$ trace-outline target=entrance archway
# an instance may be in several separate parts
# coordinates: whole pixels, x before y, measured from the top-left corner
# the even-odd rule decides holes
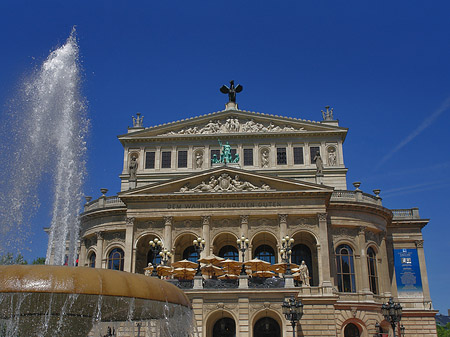
[[[213,331],[213,337],[235,337],[236,335],[236,326],[235,321],[231,318],[225,317],[220,319],[214,324]]]
[[[279,325],[277,321],[272,318],[268,317],[263,317],[256,322],[253,329],[253,336],[262,337],[281,337],[281,330]]]
[[[358,328],[355,324],[351,323],[350,323],[345,327],[344,332],[344,337],[360,337],[360,332]]]

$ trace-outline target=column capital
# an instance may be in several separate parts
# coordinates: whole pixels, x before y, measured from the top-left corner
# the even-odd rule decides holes
[[[210,220],[211,216],[207,215],[208,216],[202,216],[202,224],[204,225],[208,225],[210,224]]]
[[[415,242],[416,248],[423,248],[424,240],[416,240]]]
[[[135,217],[127,217],[126,219],[126,223],[127,227],[129,225],[134,225],[135,221]]]
[[[366,227],[367,226],[359,226],[358,229],[358,234],[361,235],[365,235]]]
[[[327,219],[327,213],[317,213],[318,220],[321,221],[326,221]]]
[[[242,215],[240,216],[241,222],[241,224],[248,224],[249,215]]]
[[[102,231],[100,231],[96,233],[97,241],[102,240],[103,240],[104,236],[104,232]]]
[[[164,222],[166,226],[168,225],[172,225],[173,220],[173,216],[164,216]]]
[[[288,215],[286,214],[278,214],[280,224],[281,223],[286,223],[287,221]]]

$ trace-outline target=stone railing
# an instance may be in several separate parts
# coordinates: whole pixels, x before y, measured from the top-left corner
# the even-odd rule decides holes
[[[125,207],[126,205],[121,200],[118,196],[113,196],[109,197],[103,196],[99,198],[84,205],[84,210],[85,212],[94,210],[99,209],[106,208],[121,207]]]
[[[393,217],[394,220],[409,219],[420,219],[419,210],[418,208],[413,208],[409,209],[392,209]]]
[[[381,205],[381,198],[379,197],[368,194],[361,191],[356,191],[358,190],[353,191],[345,190],[336,190],[332,192],[331,201],[347,201],[360,202],[369,203],[377,205]]]

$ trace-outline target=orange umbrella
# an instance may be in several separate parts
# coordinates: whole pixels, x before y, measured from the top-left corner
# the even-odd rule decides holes
[[[174,276],[179,279],[188,280],[193,279],[196,272],[196,269],[190,268],[175,268],[174,271]]]
[[[216,256],[214,254],[207,257],[199,259],[198,262],[206,264],[211,264],[216,265],[220,262],[225,260],[224,258]]]
[[[203,266],[201,269],[203,275],[209,275],[210,277],[215,276],[221,275],[225,272],[222,269],[222,268],[212,265],[213,264],[210,264]]]
[[[159,276],[168,276],[173,274],[173,270],[174,270],[172,267],[168,266],[159,265],[157,268],[157,272]]]
[[[191,261],[184,259],[186,260],[182,260],[172,263],[172,266],[175,268],[195,268],[199,265],[196,263]]]
[[[225,273],[227,274],[224,274],[218,277],[218,279],[226,280],[229,279],[238,279],[239,277],[239,276],[235,274],[231,274]]]
[[[255,258],[255,259],[244,262],[245,266],[250,267],[253,272],[262,271],[269,271],[271,268],[271,264],[268,262]]]
[[[268,270],[264,271],[259,271],[252,273],[253,278],[254,277],[258,277],[267,278],[277,275],[273,272]]]
[[[242,266],[242,262],[237,261],[229,259],[228,259],[218,263],[219,266],[223,267],[223,268],[226,273],[235,274],[239,274],[239,270],[240,271]]]
[[[283,262],[279,263],[272,265],[271,270],[277,273],[286,273],[287,264],[286,262]],[[299,267],[297,264],[291,263],[290,264],[291,271],[293,271],[293,268],[297,268]]]

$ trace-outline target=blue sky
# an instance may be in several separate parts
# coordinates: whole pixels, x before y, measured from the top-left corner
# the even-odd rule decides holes
[[[76,24],[83,72],[83,94],[87,99],[91,130],[88,140],[88,176],[84,194],[99,197],[101,187],[109,188],[111,194],[118,192],[123,153],[116,136],[125,133],[133,115],[140,111],[145,117],[144,124],[149,126],[224,109],[226,97],[217,90],[232,79],[245,86],[238,99],[240,109],[317,120],[321,119],[320,109],[331,104],[341,126],[350,128],[344,148],[345,164],[349,169],[347,182],[362,181],[361,189],[367,192],[380,187],[384,206],[391,208],[419,207],[421,216],[432,220],[423,231],[431,293],[435,308],[445,313],[450,306],[450,263],[450,249],[448,213],[450,178],[450,152],[446,146],[450,125],[450,3],[443,1],[380,1],[376,2],[350,1],[141,1],[31,1],[5,0],[0,3],[0,110],[3,117],[22,80],[45,59],[50,51],[64,43],[72,28]],[[46,236],[40,229],[48,224],[50,199],[43,195],[40,210],[35,219],[33,241],[25,256],[29,259],[45,255]]]

